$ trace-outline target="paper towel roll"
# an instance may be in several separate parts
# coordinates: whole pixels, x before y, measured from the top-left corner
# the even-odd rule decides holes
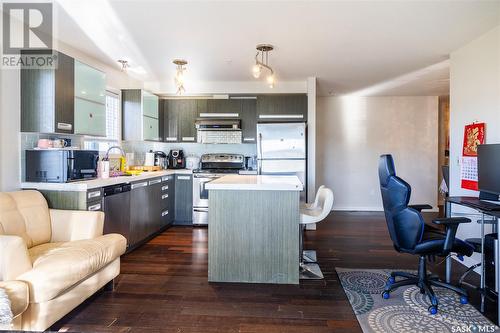
[[[146,153],[145,160],[144,166],[154,166],[155,153]]]

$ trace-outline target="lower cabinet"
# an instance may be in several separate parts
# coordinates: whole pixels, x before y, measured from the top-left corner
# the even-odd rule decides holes
[[[192,175],[188,174],[184,175],[183,174],[175,175],[175,224],[180,225],[192,225],[193,193],[193,186]]]
[[[147,192],[148,216],[148,236],[158,231],[161,227],[161,216],[162,210],[161,203],[161,178],[157,178],[148,181],[149,187]]]
[[[130,201],[119,206],[122,212],[113,212],[112,216],[128,213],[130,218],[126,231],[122,228],[116,229],[104,227],[107,233],[116,232],[123,234],[128,239],[128,248],[131,249],[162,229],[174,223],[181,225],[192,225],[192,174],[171,175],[131,182]],[[47,201],[50,208],[97,211],[103,211],[103,188],[95,188],[86,192],[68,191],[41,191]]]
[[[175,203],[174,199],[175,193],[175,179],[173,175],[172,175],[162,177],[161,188],[161,217],[160,221],[161,223],[160,227],[164,227],[173,223],[174,219],[175,211]]]
[[[148,236],[148,221],[149,217],[148,208],[148,181],[137,182],[132,183],[130,199],[130,232],[129,247],[136,245]]]

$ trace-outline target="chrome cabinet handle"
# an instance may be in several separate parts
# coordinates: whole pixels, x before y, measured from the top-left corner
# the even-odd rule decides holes
[[[195,138],[193,137],[182,137],[182,141],[195,141]]]
[[[248,142],[254,142],[255,140],[255,138],[243,138],[243,141]]]
[[[169,194],[164,194],[161,196],[162,200],[163,200],[169,197]]]
[[[57,124],[57,129],[64,130],[68,130],[68,131],[72,130],[72,124],[59,122]]]
[[[161,214],[162,217],[168,215],[169,213],[167,209],[165,212],[164,210]]]
[[[177,179],[180,180],[189,180],[192,178],[189,176],[177,176]]]
[[[148,182],[141,182],[143,183],[138,183],[132,184],[131,189],[134,189],[142,187],[146,187],[148,186]]]
[[[88,192],[88,199],[99,197],[101,196],[101,192],[100,190],[98,191]]]
[[[149,185],[152,185],[157,184],[161,182],[161,179],[157,179],[149,181]]]
[[[259,115],[259,118],[262,119],[303,119],[304,117],[303,115],[299,114],[266,114],[262,115]]]
[[[162,186],[161,190],[164,191],[169,189],[169,186],[167,185],[163,186]]]
[[[88,207],[88,211],[97,211],[101,210],[101,204],[99,203]]]

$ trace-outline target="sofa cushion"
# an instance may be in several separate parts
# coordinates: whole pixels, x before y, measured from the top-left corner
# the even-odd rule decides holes
[[[118,234],[108,234],[93,239],[68,242],[48,243],[32,247],[29,251],[33,264],[33,269],[19,276],[17,280],[22,280],[27,282],[30,288],[30,303],[39,303],[53,299],[84,279],[96,272],[120,256],[125,252],[126,244],[126,239],[122,236]]]
[[[51,238],[51,228],[49,210],[45,199],[40,192],[29,190],[21,191],[6,193],[0,193],[0,234],[20,236],[25,242],[28,248],[41,244],[49,242]]]

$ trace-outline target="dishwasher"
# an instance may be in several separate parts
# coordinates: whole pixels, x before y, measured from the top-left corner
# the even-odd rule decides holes
[[[104,227],[104,234],[113,233],[117,233],[123,235],[127,240],[127,247],[129,246],[130,228],[130,213],[128,207],[130,207],[130,195],[131,185],[123,183],[110,186],[104,187],[103,196],[103,210],[105,214]]]

